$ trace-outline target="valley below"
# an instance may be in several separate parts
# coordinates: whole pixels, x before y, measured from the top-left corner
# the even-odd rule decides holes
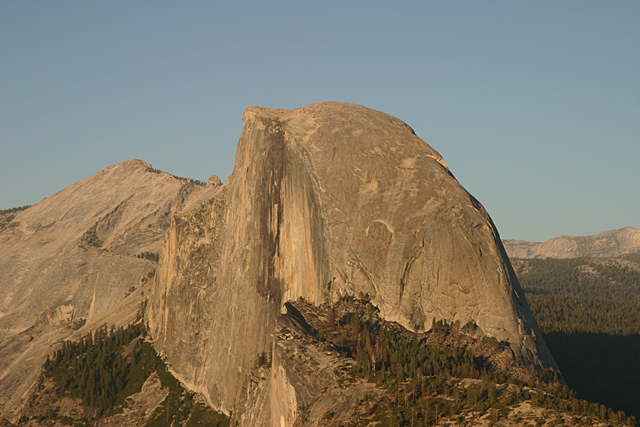
[[[514,259],[513,263],[544,337],[569,386],[576,390],[581,397],[604,403],[615,408],[640,417],[640,371],[636,362],[640,353],[640,251],[616,257],[588,257],[561,259]]]

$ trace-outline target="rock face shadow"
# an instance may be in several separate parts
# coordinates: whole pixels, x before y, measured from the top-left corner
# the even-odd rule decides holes
[[[638,364],[638,356],[640,352],[640,335],[630,335],[622,336],[588,333],[566,333],[555,332],[545,335],[545,341],[553,354],[569,387],[573,388],[578,393],[579,397],[591,401],[600,402],[617,411],[621,410],[630,415],[640,416],[640,368]]]

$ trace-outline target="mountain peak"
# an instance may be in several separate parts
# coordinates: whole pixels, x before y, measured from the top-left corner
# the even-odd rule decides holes
[[[509,342],[516,360],[539,366],[555,366],[536,325],[492,223],[484,208],[454,179],[438,152],[417,137],[408,125],[390,115],[358,105],[328,102],[291,110],[250,107],[245,110],[233,175],[206,214],[196,213],[181,216],[168,231],[147,310],[148,325],[156,347],[166,357],[180,380],[191,388],[205,393],[215,407],[236,413],[257,355],[271,352],[277,320],[289,301],[301,299],[315,304],[334,303],[345,295],[368,295],[385,320],[396,322],[410,330],[428,330],[437,321],[475,323],[484,334]],[[272,402],[269,418],[276,425],[298,410],[288,402]],[[291,385],[273,368],[278,382],[267,396],[275,396]],[[188,312],[188,323],[180,320]]]
[[[100,172],[104,172],[127,171],[127,172],[141,170],[152,170],[153,168],[151,164],[142,160],[138,159],[130,159],[107,167]]]
[[[136,166],[148,168],[152,168],[151,164],[142,160],[138,159],[130,159],[119,163],[123,166]]]
[[[50,196],[29,208],[18,212],[0,226],[0,343],[0,418],[10,415],[7,411],[18,411],[24,402],[23,395],[36,381],[40,365],[55,343],[68,338],[83,322],[102,321],[111,310],[117,311],[115,323],[125,324],[136,317],[138,303],[129,304],[126,310],[117,312],[118,304],[132,289],[140,285],[140,279],[155,268],[155,259],[160,251],[164,233],[174,215],[185,210],[198,208],[219,192],[219,186],[195,184],[164,173],[147,173],[154,170],[149,163],[134,158],[111,166]]]

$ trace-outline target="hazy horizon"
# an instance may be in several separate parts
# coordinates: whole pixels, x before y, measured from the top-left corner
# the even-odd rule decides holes
[[[629,226],[638,228],[640,169],[636,165],[640,152],[640,2],[532,2],[488,1],[378,3],[374,2],[234,2],[230,4],[171,2],[89,2],[63,1],[0,2],[0,210],[35,203],[115,163],[137,157],[168,173],[205,181],[212,173],[224,180],[231,174],[244,108],[251,105],[292,109],[327,100],[355,103],[393,115],[413,127],[417,135],[441,154],[460,183],[485,206],[503,238],[541,242],[560,235],[588,235]]]

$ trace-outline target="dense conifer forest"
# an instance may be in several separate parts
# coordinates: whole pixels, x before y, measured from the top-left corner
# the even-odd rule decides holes
[[[638,362],[640,354],[640,251],[617,259],[599,258],[552,259],[515,259],[513,263],[534,315],[543,333],[545,340],[561,369],[568,384],[577,391],[579,397],[601,402],[615,409],[640,417],[640,366]]]

